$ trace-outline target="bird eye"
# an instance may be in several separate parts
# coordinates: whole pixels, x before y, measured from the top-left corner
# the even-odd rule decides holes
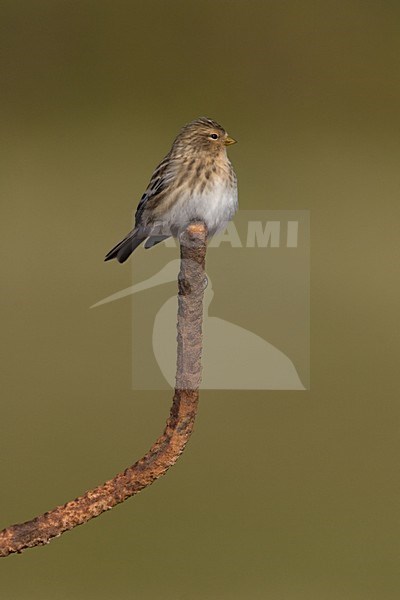
[[[215,140],[219,138],[218,134],[214,133],[211,133],[209,137]]]

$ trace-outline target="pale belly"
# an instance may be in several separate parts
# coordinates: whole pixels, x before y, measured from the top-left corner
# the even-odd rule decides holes
[[[194,194],[179,199],[165,216],[164,224],[168,224],[172,232],[175,234],[183,229],[192,221],[199,220],[205,222],[211,236],[224,227],[228,221],[232,219],[238,207],[238,196],[236,187],[226,186],[215,186],[212,190],[203,192],[202,194]]]

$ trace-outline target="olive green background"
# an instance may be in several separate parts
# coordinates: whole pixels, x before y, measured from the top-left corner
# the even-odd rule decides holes
[[[127,231],[133,210],[154,167],[183,123],[204,113],[220,121],[241,142],[230,151],[238,176],[243,209],[311,209],[311,392],[203,392],[194,437],[176,466],[161,480],[134,499],[45,546],[0,561],[0,597],[12,600],[96,599],[319,600],[397,600],[399,593],[399,496],[398,475],[399,425],[398,362],[399,102],[400,9],[397,2],[137,1],[44,1],[2,0],[0,17],[2,142],[1,279],[1,525],[25,520],[71,498],[112,476],[144,453],[161,430],[169,410],[170,394],[131,391],[130,302],[118,302],[119,311],[88,311],[91,303],[131,283],[130,265],[103,264],[104,253]],[[140,249],[133,260],[144,261],[147,255]]]

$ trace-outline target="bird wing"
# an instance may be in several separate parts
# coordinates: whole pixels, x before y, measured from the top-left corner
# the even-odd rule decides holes
[[[135,221],[136,227],[141,225],[143,213],[147,208],[152,208],[161,198],[162,192],[169,186],[175,175],[175,170],[173,167],[173,163],[169,153],[157,167],[154,172],[147,188],[143,194],[136,210],[135,217]]]

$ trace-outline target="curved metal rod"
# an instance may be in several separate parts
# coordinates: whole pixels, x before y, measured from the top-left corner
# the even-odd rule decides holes
[[[207,233],[206,226],[202,223],[191,223],[181,236],[181,264],[178,282],[179,286],[178,301],[178,340],[176,386],[171,409],[163,434],[158,438],[145,456],[110,480],[75,499],[27,522],[13,525],[0,532],[0,557],[4,557],[28,548],[49,543],[51,539],[59,536],[64,532],[84,523],[119,504],[150,485],[167,471],[177,460],[183,451],[192,432],[197,410],[201,374],[202,325]]]

